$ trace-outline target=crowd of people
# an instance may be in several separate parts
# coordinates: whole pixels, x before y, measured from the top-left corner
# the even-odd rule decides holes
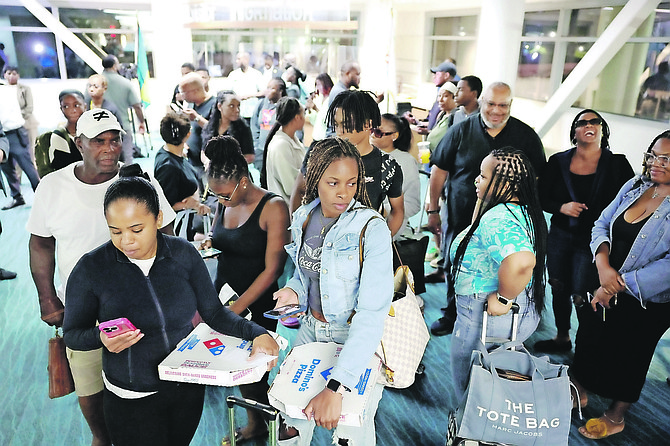
[[[192,329],[198,316],[220,332],[254,341],[252,353],[278,354],[277,342],[266,333],[277,329],[277,321],[263,317],[263,312],[292,303],[305,307],[293,346],[315,342],[335,342],[343,346],[325,387],[304,407],[305,420],[283,415],[279,444],[310,445],[315,426],[333,430],[337,445],[375,444],[374,414],[383,395],[383,386],[375,383],[366,404],[366,421],[358,428],[339,424],[343,395],[352,390],[378,347],[393,295],[393,240],[415,233],[408,219],[425,210],[440,256],[426,282],[441,283],[445,298],[444,315],[430,326],[434,337],[451,334],[452,385],[460,403],[466,395],[472,351],[484,347],[479,342],[484,311],[489,314],[487,332],[498,339],[510,336],[513,303],[520,307],[517,340],[524,341],[535,331],[550,299],[557,331],[556,337],[535,343],[534,350],[551,353],[571,351],[570,324],[573,301],[579,321],[570,376],[577,389],[574,406],[586,406],[591,392],[613,400],[603,416],[589,420],[579,431],[585,438],[604,438],[624,430],[626,412],[639,397],[657,343],[670,325],[670,242],[667,229],[670,212],[670,130],[658,135],[645,152],[642,173],[637,176],[625,156],[611,153],[609,125],[596,110],[584,109],[575,116],[570,131],[571,148],[547,159],[541,139],[529,125],[511,116],[513,89],[499,81],[485,87],[476,75],[459,76],[453,59],[431,68],[437,96],[425,122],[411,115],[380,114],[381,95],[359,89],[361,69],[353,60],[342,65],[337,83],[323,72],[312,87],[294,61],[278,69],[270,60],[260,72],[250,65],[249,53],[237,54],[237,69],[229,74],[232,90],[210,92],[207,70],[185,63],[169,109],[159,124],[164,145],[156,152],[153,171],[144,172],[134,163],[128,109],[134,109],[141,134],[146,126],[137,93],[117,74],[118,59],[105,57],[103,73],[89,77],[86,93],[63,89],[58,98],[66,122],[51,132],[29,136],[32,96],[20,85],[17,67],[4,67],[10,90],[1,90],[0,162],[13,198],[3,211],[25,204],[20,188],[20,166],[36,193],[28,222],[30,265],[44,323],[62,327],[79,403],[96,445],[188,444],[197,428],[204,401],[204,386],[159,381],[157,365]],[[431,153],[428,194],[423,210],[418,162],[411,148],[424,137]],[[235,432],[237,442],[262,437],[268,429],[262,417],[249,410],[247,426]],[[109,338],[95,324],[120,317],[130,319],[138,329]],[[257,383],[239,386],[244,397],[268,404],[268,373]],[[213,280],[196,249],[211,248],[219,251]],[[216,295],[227,283],[240,298],[224,307]],[[303,128],[309,121],[315,130],[307,142]],[[0,268],[0,280],[12,279],[16,274]],[[545,269],[552,297],[546,297]],[[61,287],[53,280],[57,267]],[[552,215],[549,228],[543,213]]]

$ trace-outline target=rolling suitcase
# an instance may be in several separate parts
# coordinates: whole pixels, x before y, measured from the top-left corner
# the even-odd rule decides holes
[[[448,421],[447,437],[446,446],[513,446],[500,443],[488,442],[461,438],[457,436],[458,428],[457,416],[455,411],[450,411]],[[513,314],[511,339],[491,338],[487,338],[486,334],[488,317],[487,308],[486,304],[484,307],[481,338],[482,344],[486,345],[487,342],[491,343],[502,344],[511,341],[515,341],[518,327],[519,307],[518,303],[513,303],[511,309]]]
[[[236,446],[235,431],[234,406],[238,405],[247,409],[259,411],[268,424],[269,442],[270,446],[277,446],[278,438],[278,427],[279,411],[273,407],[248,399],[247,399],[232,395],[226,398],[228,408],[229,420],[229,436],[231,446]]]
[[[473,350],[471,358],[470,380],[465,395],[455,416],[450,416],[447,445],[488,445],[567,446],[571,421],[572,402],[567,365],[551,363],[548,357],[536,357],[531,355],[517,338],[519,318],[519,308],[513,306],[511,339],[498,339],[485,336],[488,316],[484,307],[482,335],[482,343],[492,343],[499,346],[491,350]],[[454,440],[449,442],[450,435]]]

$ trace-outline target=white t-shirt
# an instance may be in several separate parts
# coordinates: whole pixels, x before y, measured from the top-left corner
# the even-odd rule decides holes
[[[83,183],[74,174],[75,166],[80,163],[71,164],[42,178],[36,190],[32,209],[25,228],[29,233],[43,237],[54,237],[56,241],[56,256],[59,275],[61,285],[57,291],[58,296],[64,303],[67,280],[72,270],[82,255],[110,240],[110,235],[103,209],[104,196],[109,186],[118,178],[118,174],[113,178],[103,183],[94,185]],[[166,226],[174,220],[175,213],[169,204],[157,180],[151,176],[152,183],[158,192],[160,200],[160,206],[163,213],[163,225]]]
[[[304,146],[297,137],[291,138],[279,128],[268,146],[267,163],[266,162],[268,190],[283,197],[287,204],[290,199],[294,184],[301,167],[306,151]]]
[[[259,92],[265,90],[267,83],[263,85],[265,81],[261,72],[249,66],[245,73],[239,68],[232,71],[228,76],[228,80],[232,82],[233,88],[236,94],[242,96],[255,95]],[[251,97],[240,102],[240,116],[246,118],[250,118],[256,109],[259,101],[258,97]]]

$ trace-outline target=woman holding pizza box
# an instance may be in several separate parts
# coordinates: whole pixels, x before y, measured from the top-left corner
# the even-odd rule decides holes
[[[68,305],[63,324],[65,342],[71,349],[91,350],[103,347],[104,410],[106,423],[115,446],[152,444],[184,446],[189,444],[198,426],[204,403],[205,387],[197,384],[159,380],[158,365],[193,329],[191,321],[196,310],[211,327],[224,334],[253,340],[252,355],[261,352],[277,356],[278,346],[262,327],[236,315],[221,304],[202,258],[188,241],[177,237],[165,236],[157,231],[162,221],[156,190],[145,178],[136,164],[121,169],[120,178],[107,189],[104,201],[104,213],[110,230],[111,240],[82,257],[74,269],[67,284]],[[108,324],[114,319],[121,319],[115,324]]]
[[[310,401],[304,409],[307,420],[286,417],[285,428],[280,430],[279,444],[309,446],[315,425],[335,430],[334,437],[336,444],[375,445],[374,417],[384,386],[375,384],[368,400],[364,425],[360,427],[337,425],[341,415],[343,394],[354,389],[380,342],[393,294],[392,252],[390,231],[383,218],[369,206],[365,189],[363,164],[358,149],[348,141],[340,138],[326,138],[314,146],[307,165],[306,190],[302,206],[294,213],[291,228],[293,242],[286,249],[296,265],[294,276],[275,296],[278,308],[292,303],[306,307],[294,345],[299,345],[311,342],[335,342],[343,345],[340,355],[323,390]]]

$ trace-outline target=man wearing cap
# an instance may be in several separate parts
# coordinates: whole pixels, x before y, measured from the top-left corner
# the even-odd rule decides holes
[[[34,202],[26,227],[31,234],[29,244],[31,273],[37,289],[42,320],[49,325],[62,327],[65,298],[64,293],[69,275],[82,255],[109,240],[110,235],[104,215],[103,202],[107,189],[118,177],[124,130],[112,113],[105,109],[95,109],[83,113],[77,122],[75,143],[82,156],[82,161],[71,164],[46,176],[36,191]],[[101,350],[82,352],[68,349],[67,354],[74,379],[80,407],[93,435],[93,445],[111,445],[104,421],[102,401],[103,387]],[[152,183],[158,191],[165,224],[160,231],[171,233],[175,213],[165,198],[158,182],[152,178]],[[57,291],[53,280],[57,257],[60,285]]]
[[[447,255],[452,239],[471,223],[477,198],[473,182],[479,173],[482,160],[494,149],[510,146],[525,152],[539,177],[546,162],[542,141],[530,126],[511,116],[512,92],[510,86],[502,82],[494,82],[485,90],[480,99],[480,113],[475,113],[463,121],[450,127],[431,155],[430,159],[432,166],[429,186],[430,200],[427,207],[428,227],[432,232],[441,235],[445,249],[442,253],[446,260],[444,270],[449,272],[450,266]],[[432,324],[431,331],[436,336],[445,335],[452,332],[456,316],[455,300],[453,295],[448,294],[445,315]],[[443,230],[439,207],[439,199],[446,187],[447,193],[446,203],[448,221]]]

